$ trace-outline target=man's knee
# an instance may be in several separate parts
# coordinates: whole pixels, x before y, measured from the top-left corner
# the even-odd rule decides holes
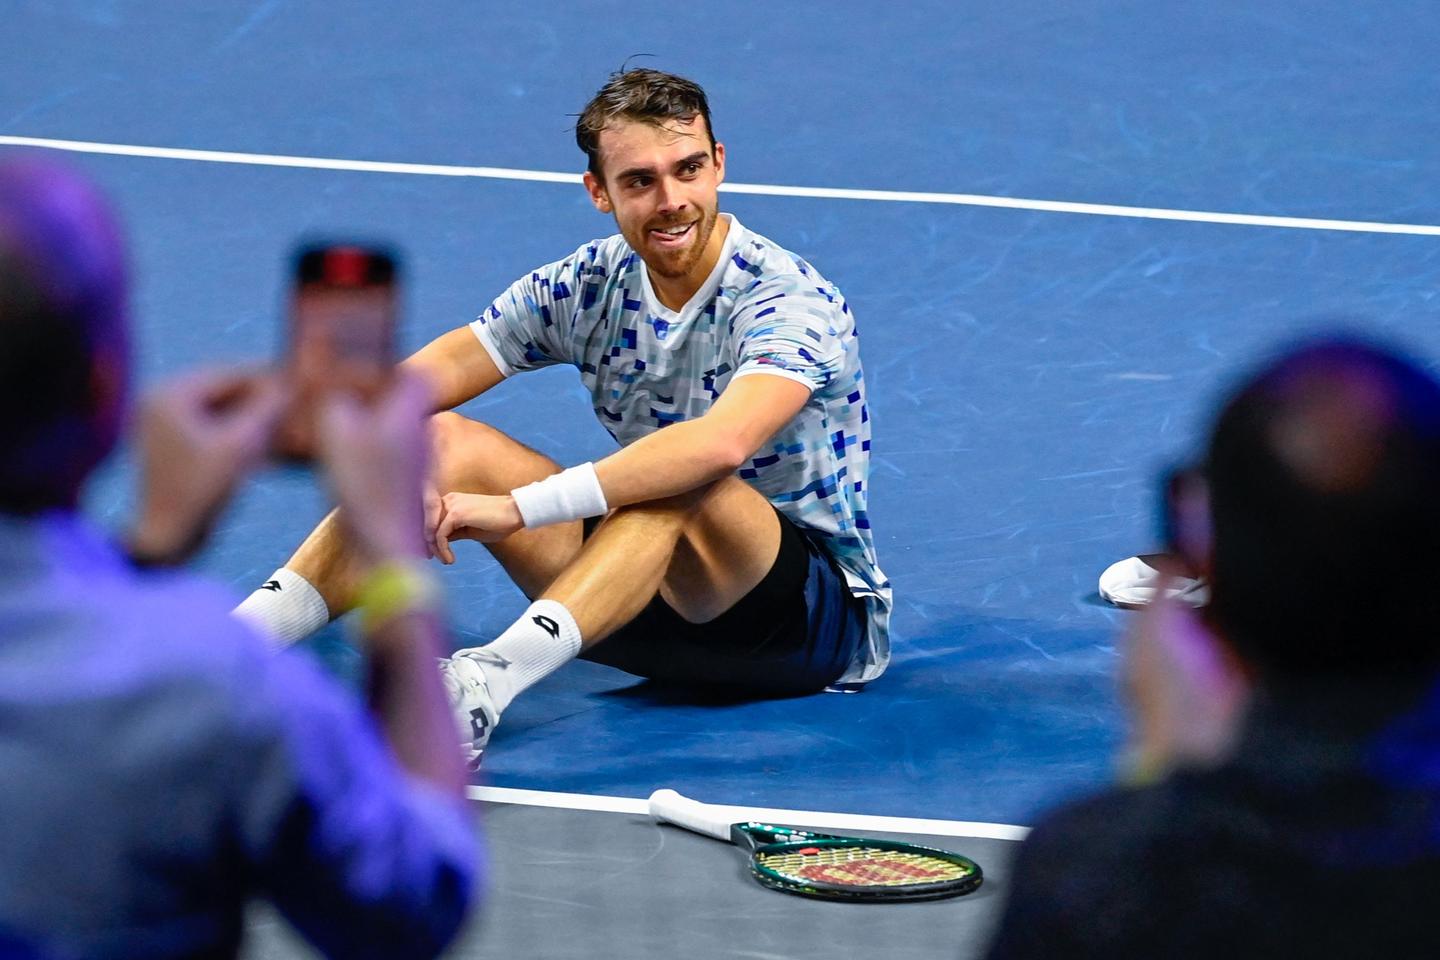
[[[780,522],[776,512],[765,498],[735,477],[718,482],[688,506],[662,586],[664,598],[682,618],[692,623],[707,623],[729,609],[759,583],[774,564],[780,541]]]
[[[682,527],[693,520],[707,507],[718,487],[727,481],[714,482],[674,496],[631,504],[612,510],[609,520],[621,517],[668,519]]]
[[[499,492],[508,470],[524,449],[519,443],[493,427],[450,411],[433,414],[431,421],[437,478],[444,487],[454,490],[463,489],[472,492]],[[532,470],[545,470],[547,465],[527,466]]]
[[[487,434],[499,434],[494,429],[452,411],[435,413],[431,418],[432,436],[437,456],[442,462],[457,459],[473,447],[486,445]]]

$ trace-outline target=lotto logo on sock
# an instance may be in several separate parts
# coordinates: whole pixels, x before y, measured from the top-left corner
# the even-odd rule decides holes
[[[261,588],[262,589],[274,592],[280,592],[282,587],[278,580],[272,579],[263,584]]]
[[[478,741],[484,740],[489,726],[489,721],[482,708],[476,708],[470,711],[472,732],[472,739]]]
[[[532,618],[532,622],[544,630],[554,638],[558,639],[560,630],[558,622],[551,618],[541,615],[537,615]]]

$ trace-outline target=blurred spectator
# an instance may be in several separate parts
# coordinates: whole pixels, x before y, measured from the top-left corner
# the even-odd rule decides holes
[[[1401,957],[1440,957],[1440,919],[1431,900],[1440,885],[1440,643],[1440,386],[1409,362],[1361,342],[1325,341],[1295,349],[1257,374],[1223,407],[1203,463],[1168,484],[1172,555],[1211,585],[1210,603],[1198,612],[1176,599],[1152,602],[1128,642],[1127,671],[1135,713],[1131,785],[1070,806],[1044,820],[1020,849],[1012,890],[990,957]]]
[[[142,503],[128,558],[77,514],[82,484],[117,442],[125,416],[128,381],[126,283],[122,242],[104,202],[84,179],[48,164],[0,162],[0,771],[0,952],[6,957],[216,957],[237,952],[246,898],[265,895],[327,955],[349,957],[425,957],[437,954],[455,933],[472,896],[476,847],[452,718],[433,662],[445,651],[433,612],[434,590],[419,571],[428,389],[403,379],[371,409],[337,396],[327,407],[323,458],[368,570],[362,617],[371,660],[370,713],[300,656],[271,654],[267,641],[227,614],[234,598],[190,575],[151,569],[181,560],[197,545],[238,478],[261,457],[281,404],[277,385],[257,376],[223,375],[194,377],[158,393],[141,416]]]

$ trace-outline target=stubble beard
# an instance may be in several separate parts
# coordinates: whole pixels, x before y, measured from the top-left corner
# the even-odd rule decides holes
[[[704,255],[706,251],[718,218],[718,206],[706,210],[700,219],[696,222],[694,242],[676,257],[655,256],[653,259],[641,256],[652,273],[666,279],[678,279],[687,276]],[[649,226],[645,228],[644,239],[648,241]],[[638,249],[648,249],[648,243],[635,247]]]

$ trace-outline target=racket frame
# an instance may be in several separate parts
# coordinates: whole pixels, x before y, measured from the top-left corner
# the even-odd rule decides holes
[[[726,810],[683,797],[671,789],[654,791],[649,800],[649,810],[654,817],[720,840],[727,840],[749,853],[752,876],[767,888],[809,897],[856,902],[889,902],[937,899],[971,893],[983,880],[983,870],[973,860],[950,851],[897,841],[845,837],[754,821],[733,823],[725,816]],[[950,881],[892,885],[852,886],[789,877],[763,865],[760,857],[792,853],[811,846],[823,848],[869,847],[934,857],[966,869],[970,874]]]
[[[751,872],[757,881],[768,888],[815,898],[861,902],[890,902],[940,899],[968,894],[983,883],[983,870],[973,860],[953,852],[907,842],[832,835],[752,821],[732,824],[730,832],[732,843],[749,852]],[[930,857],[958,866],[968,871],[966,876],[942,882],[919,882],[911,884],[851,885],[791,877],[765,865],[763,858],[794,853],[811,848],[826,850],[865,848]]]

